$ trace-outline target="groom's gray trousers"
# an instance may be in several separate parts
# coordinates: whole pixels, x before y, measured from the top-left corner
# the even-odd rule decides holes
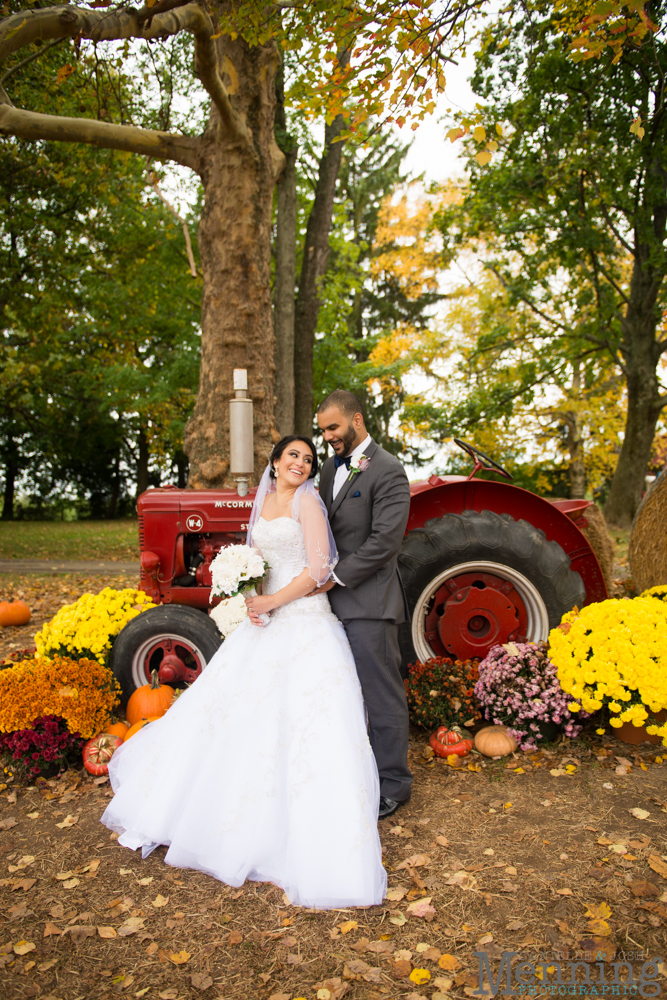
[[[369,720],[369,737],[378,767],[381,795],[399,801],[409,799],[412,780],[412,776],[407,766],[409,720],[404,685],[400,673],[401,657],[398,640],[398,625],[386,620],[350,619],[343,622],[355,661]]]
[[[398,642],[398,626],[410,618],[398,570],[397,557],[405,531],[410,509],[410,487],[402,464],[372,441],[364,450],[368,460],[363,471],[351,473],[340,490],[333,496],[335,464],[331,457],[323,465],[320,482],[320,494],[326,505],[339,557],[334,573],[341,585],[328,591],[332,609],[344,626],[351,646],[369,718],[371,743],[378,767],[381,796],[399,801],[409,799],[412,779],[407,763],[409,720],[405,690],[400,674],[401,658]]]

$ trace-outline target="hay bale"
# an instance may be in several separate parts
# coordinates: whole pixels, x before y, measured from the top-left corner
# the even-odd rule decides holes
[[[602,511],[596,504],[585,510],[583,515],[588,524],[580,529],[586,538],[598,559],[605,581],[608,592],[611,593],[613,582],[613,571],[615,555],[615,543],[607,528],[606,522]]]
[[[640,505],[634,519],[629,542],[628,557],[633,579],[639,594],[650,587],[667,584],[667,474],[664,470],[650,487]]]

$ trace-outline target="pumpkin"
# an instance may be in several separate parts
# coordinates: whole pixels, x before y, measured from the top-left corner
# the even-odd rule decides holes
[[[470,753],[473,748],[473,740],[466,735],[462,730],[457,727],[440,726],[436,731],[429,739],[429,744],[437,756],[445,758],[450,755],[455,755],[462,757]]]
[[[112,716],[105,726],[103,732],[110,735],[118,736],[123,740],[129,727],[128,722],[117,720]]]
[[[492,725],[479,730],[475,737],[474,742],[475,749],[479,751],[482,755],[490,757],[500,757],[516,751],[517,747],[517,742],[508,732],[506,726],[498,725]]]
[[[126,709],[126,717],[130,726],[144,719],[161,717],[166,712],[172,702],[174,691],[171,686],[160,684],[157,670],[152,670],[151,675],[151,682],[136,689],[129,698]]]
[[[162,716],[156,716],[146,719],[142,719],[128,728],[122,742],[124,742],[131,738],[136,733],[151,722],[158,720]]]
[[[31,611],[27,604],[21,600],[16,600],[11,602],[5,601],[0,602],[0,626],[21,626],[27,624],[31,619]]]
[[[92,775],[108,775],[108,765],[115,751],[123,742],[119,736],[101,733],[85,743],[83,750],[83,761],[85,769]]]

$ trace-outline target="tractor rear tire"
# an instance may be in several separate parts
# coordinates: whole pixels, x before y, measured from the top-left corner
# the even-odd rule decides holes
[[[398,558],[399,569],[413,621],[400,627],[400,639],[404,673],[409,663],[437,655],[455,655],[455,650],[432,651],[424,636],[425,616],[438,586],[446,585],[448,569],[453,569],[452,580],[460,573],[470,575],[476,571],[506,580],[527,610],[529,625],[527,641],[546,640],[549,630],[559,624],[563,615],[586,600],[585,586],[579,574],[570,568],[570,559],[558,543],[547,540],[544,532],[524,520],[515,521],[510,515],[486,511],[466,511],[429,520],[423,527],[410,532],[403,541]],[[508,636],[499,635],[491,645],[508,642]]]
[[[204,669],[221,644],[222,638],[214,623],[205,612],[183,605],[163,605],[144,611],[125,626],[114,641],[111,654],[111,668],[122,688],[122,702],[124,706],[135,689],[150,680],[150,670],[152,666],[159,667],[160,643],[171,640],[180,652],[180,657],[187,657],[190,668],[188,680],[194,680],[196,675]],[[159,654],[156,661],[152,662],[151,649]]]

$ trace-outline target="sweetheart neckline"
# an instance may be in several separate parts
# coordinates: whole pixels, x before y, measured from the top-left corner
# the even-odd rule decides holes
[[[274,518],[268,519],[261,515],[257,520],[263,520],[267,523],[278,520],[282,519],[295,520],[291,517],[285,515]]]

